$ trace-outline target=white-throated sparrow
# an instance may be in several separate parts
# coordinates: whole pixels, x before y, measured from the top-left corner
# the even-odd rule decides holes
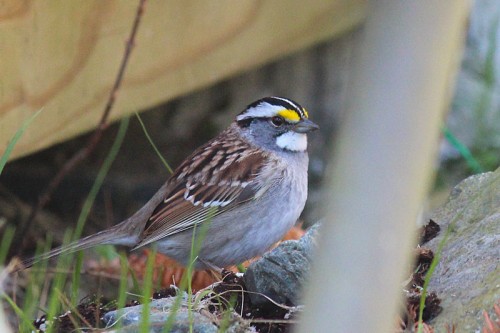
[[[277,97],[266,97],[249,105],[226,130],[196,150],[175,170],[173,174],[149,201],[131,217],[113,227],[25,261],[23,266],[28,267],[37,261],[103,244],[126,245],[135,249],[150,244],[155,244],[159,251],[186,265],[190,257],[193,230],[201,231],[206,228],[197,257],[195,268],[224,267],[242,262],[263,253],[279,240],[296,222],[304,207],[307,196],[307,174],[308,170],[307,133],[319,128],[316,124],[309,120],[307,111],[293,100]]]

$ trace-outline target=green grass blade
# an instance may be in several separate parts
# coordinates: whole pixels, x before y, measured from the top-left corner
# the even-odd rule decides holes
[[[128,261],[126,256],[124,253],[120,253],[120,277],[118,294],[117,307],[117,319],[122,317],[124,307],[125,307],[127,295],[127,286],[128,278],[127,280],[128,268]],[[116,325],[116,331],[120,330],[122,322],[121,323],[120,319]]]
[[[18,129],[9,142],[5,151],[0,158],[0,174],[1,174],[12,152],[14,147],[19,140],[21,138],[25,131],[33,121],[41,112],[44,109],[42,108],[39,110],[23,122],[20,128]]]
[[[78,252],[75,256],[75,258],[74,263],[75,261],[74,267],[71,278],[71,293],[70,297],[71,301],[71,304],[77,304],[78,302],[78,292],[80,287],[81,279],[81,271],[83,264],[83,254],[82,252]]]
[[[472,169],[474,173],[483,173],[485,170],[481,165],[474,157],[468,148],[450,131],[448,127],[443,126],[442,130],[443,134],[446,139],[460,154],[465,160],[468,166]]]
[[[80,238],[84,226],[94,202],[108,172],[120,149],[127,131],[129,123],[129,118],[127,117],[121,120],[118,132],[111,148],[98,172],[98,173],[90,191],[84,203],[80,214],[77,223],[73,238],[76,239]],[[72,282],[71,301],[72,304],[76,304],[78,295],[78,291],[80,283],[80,275],[83,262],[83,258],[81,253],[77,253],[76,258],[77,258],[75,268],[73,272]]]
[[[67,279],[66,272],[62,271],[69,266],[70,256],[60,256],[57,261],[56,268],[56,272],[53,280],[49,297],[48,302],[47,318],[52,318],[61,312],[61,304],[59,298],[59,293],[64,289]],[[68,230],[65,234],[63,244],[68,244],[71,240],[71,232]],[[54,325],[49,325],[47,329],[47,333],[53,332],[55,328]]]
[[[75,238],[80,238],[87,217],[100,189],[109,170],[119,151],[128,128],[130,118],[126,117],[121,120],[119,129],[112,146],[98,173],[91,189],[83,205],[82,210],[78,219],[77,226],[75,229]]]
[[[141,290],[138,279],[136,276],[136,275],[132,268],[129,268],[129,273],[131,277],[132,283],[133,294],[138,295],[142,294],[141,293]]]
[[[236,294],[232,294],[230,297],[229,303],[227,307],[224,312],[219,324],[218,333],[225,333],[229,328],[231,323],[232,315],[234,311],[234,307],[235,307],[237,301],[237,297]]]
[[[479,200],[481,192],[477,191],[471,198],[470,202],[457,213],[450,222],[446,230],[442,240],[439,242],[433,259],[424,280],[424,284],[422,289],[420,302],[419,306],[418,327],[417,333],[423,333],[423,314],[428,287],[432,276],[434,271],[440,260],[441,254],[444,247],[445,246],[449,236],[454,229],[456,224],[459,219],[463,217],[465,212],[472,206],[473,208],[476,204],[476,201]],[[482,189],[482,191],[489,191],[491,186],[498,183],[500,176],[493,178],[487,187]]]
[[[172,168],[171,168],[167,162],[163,157],[156,145],[155,145],[146,128],[141,118],[137,112],[135,114],[141,126],[146,137],[156,153],[164,165],[167,170],[172,174],[173,172]]]
[[[181,304],[183,297],[184,289],[180,288],[178,291],[179,293],[176,297],[173,304],[169,310],[169,314],[166,322],[164,326],[163,325],[162,333],[166,333],[171,332],[175,322],[176,315],[181,306]],[[188,274],[184,273],[180,283],[181,287],[182,286],[186,284],[188,280],[187,275]]]
[[[30,331],[35,332],[37,331],[32,322],[31,318],[25,314],[9,296],[3,293],[2,292],[1,297],[7,301],[7,302],[18,316],[21,318],[23,325],[26,325],[29,329]]]
[[[0,265],[3,265],[6,257],[8,253],[14,234],[14,228],[10,226],[8,226],[3,234],[0,246]]]
[[[449,235],[452,228],[451,224],[447,229],[445,234],[443,238],[438,245],[435,255],[427,272],[424,280],[424,284],[422,289],[419,307],[418,326],[418,333],[422,333],[423,325],[422,326],[423,320],[423,313],[425,306],[425,302],[427,294],[428,286],[430,282],[430,279],[432,276],[436,267],[440,260],[442,251],[447,241]]]
[[[25,296],[23,300],[22,312],[30,318],[37,316],[37,310],[41,308],[44,304],[41,304],[42,298],[43,286],[48,279],[47,272],[48,261],[44,260],[36,263],[29,272],[29,278]],[[52,238],[50,234],[48,234],[44,244],[38,244],[34,255],[38,255],[46,252],[50,250],[52,242]],[[28,332],[31,324],[31,320],[29,323],[23,323],[20,332]]]
[[[188,299],[188,318],[191,324],[190,327],[190,333],[192,330],[192,320],[193,322],[192,311],[193,306],[192,299],[192,277],[194,270],[194,266],[200,250],[201,250],[203,242],[212,220],[218,208],[215,207],[209,210],[208,215],[205,222],[201,224],[200,231],[198,234],[196,230],[198,225],[194,225],[191,242],[190,258],[188,264],[180,282],[180,290],[170,310],[170,312],[166,322],[161,333],[166,333],[171,331],[175,322],[176,315],[181,306],[181,302],[183,298],[183,292],[187,289]]]
[[[488,137],[492,135],[496,135],[494,127],[491,126],[491,122],[488,116],[489,110],[496,108],[493,101],[494,92],[497,79],[495,75],[496,71],[495,69],[497,48],[497,41],[498,27],[500,18],[496,17],[493,21],[488,32],[488,46],[482,68],[480,68],[480,73],[482,81],[484,85],[475,99],[476,104],[473,113],[476,123],[475,125],[477,133],[481,133],[480,137],[478,137],[473,145],[481,147],[485,145],[485,139],[481,138],[482,137]]]
[[[148,254],[146,265],[146,269],[143,283],[142,302],[142,316],[139,328],[139,333],[148,333],[149,329],[150,319],[149,321],[150,310],[149,303],[150,305],[153,289],[153,274],[154,264],[156,256],[156,250],[154,250]]]

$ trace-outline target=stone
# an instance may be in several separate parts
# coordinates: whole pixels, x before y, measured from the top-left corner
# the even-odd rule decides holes
[[[174,324],[169,332],[174,333],[194,332],[195,333],[217,333],[219,329],[217,325],[213,323],[210,317],[202,314],[204,312],[197,309],[189,309],[186,305],[188,294],[184,293],[180,308],[176,310]],[[132,306],[119,310],[111,311],[105,314],[103,320],[106,324],[108,329],[104,332],[110,333],[114,332],[127,333],[138,333],[141,323],[143,305]],[[163,332],[163,328],[172,312],[171,310],[176,301],[176,297],[169,297],[152,300],[149,306],[149,333],[158,333]],[[224,331],[234,333],[238,333],[255,332],[240,320],[232,320],[235,318],[230,318],[229,327]],[[118,329],[114,328],[119,320],[122,326]],[[191,303],[194,304],[194,299]]]
[[[440,234],[425,245],[434,251],[435,255],[439,255],[438,248],[445,237],[444,245],[440,254],[440,260],[430,280],[429,291],[435,291],[441,300],[442,312],[430,324],[437,330],[443,330],[446,324],[456,324],[457,332],[479,332],[483,324],[482,310],[490,311],[491,316],[494,303],[500,299],[500,168],[495,171],[469,177],[454,188],[447,203],[431,218],[441,226]]]
[[[320,228],[319,224],[315,224],[300,240],[285,241],[271,251],[267,253],[261,258],[250,265],[244,275],[244,281],[248,291],[250,292],[249,296],[253,305],[263,305],[269,301],[259,294],[263,294],[280,304],[297,305],[301,304],[301,290],[308,277],[315,245],[315,236]]]

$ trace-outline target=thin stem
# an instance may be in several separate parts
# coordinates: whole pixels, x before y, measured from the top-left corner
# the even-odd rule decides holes
[[[51,199],[52,195],[62,181],[72,170],[89,156],[96,148],[105,130],[108,126],[108,122],[109,115],[112,109],[122,82],[127,65],[132,51],[135,44],[135,39],[143,14],[146,0],[139,0],[139,4],[136,13],[133,25],[128,39],[126,45],[121,64],[112,89],[98,125],[89,139],[88,138],[87,144],[72,156],[59,171],[39,197],[37,203],[32,209],[28,218],[21,226],[16,241],[17,244],[19,239],[25,235],[31,224],[40,211]],[[21,250],[24,248],[21,245]]]

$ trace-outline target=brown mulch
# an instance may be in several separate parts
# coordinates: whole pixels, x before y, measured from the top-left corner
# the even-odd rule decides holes
[[[399,328],[398,332],[407,332],[417,328],[420,308],[420,303],[422,295],[425,278],[434,257],[434,253],[429,249],[421,246],[438,235],[441,227],[431,219],[429,223],[421,228],[419,244],[415,250],[415,261],[413,270],[408,282],[404,288],[405,292],[406,306],[399,320]],[[424,322],[424,332],[431,333],[435,331],[426,323],[438,315],[442,310],[440,303],[441,301],[435,293],[431,292],[426,294],[425,300],[425,304],[422,318]]]

